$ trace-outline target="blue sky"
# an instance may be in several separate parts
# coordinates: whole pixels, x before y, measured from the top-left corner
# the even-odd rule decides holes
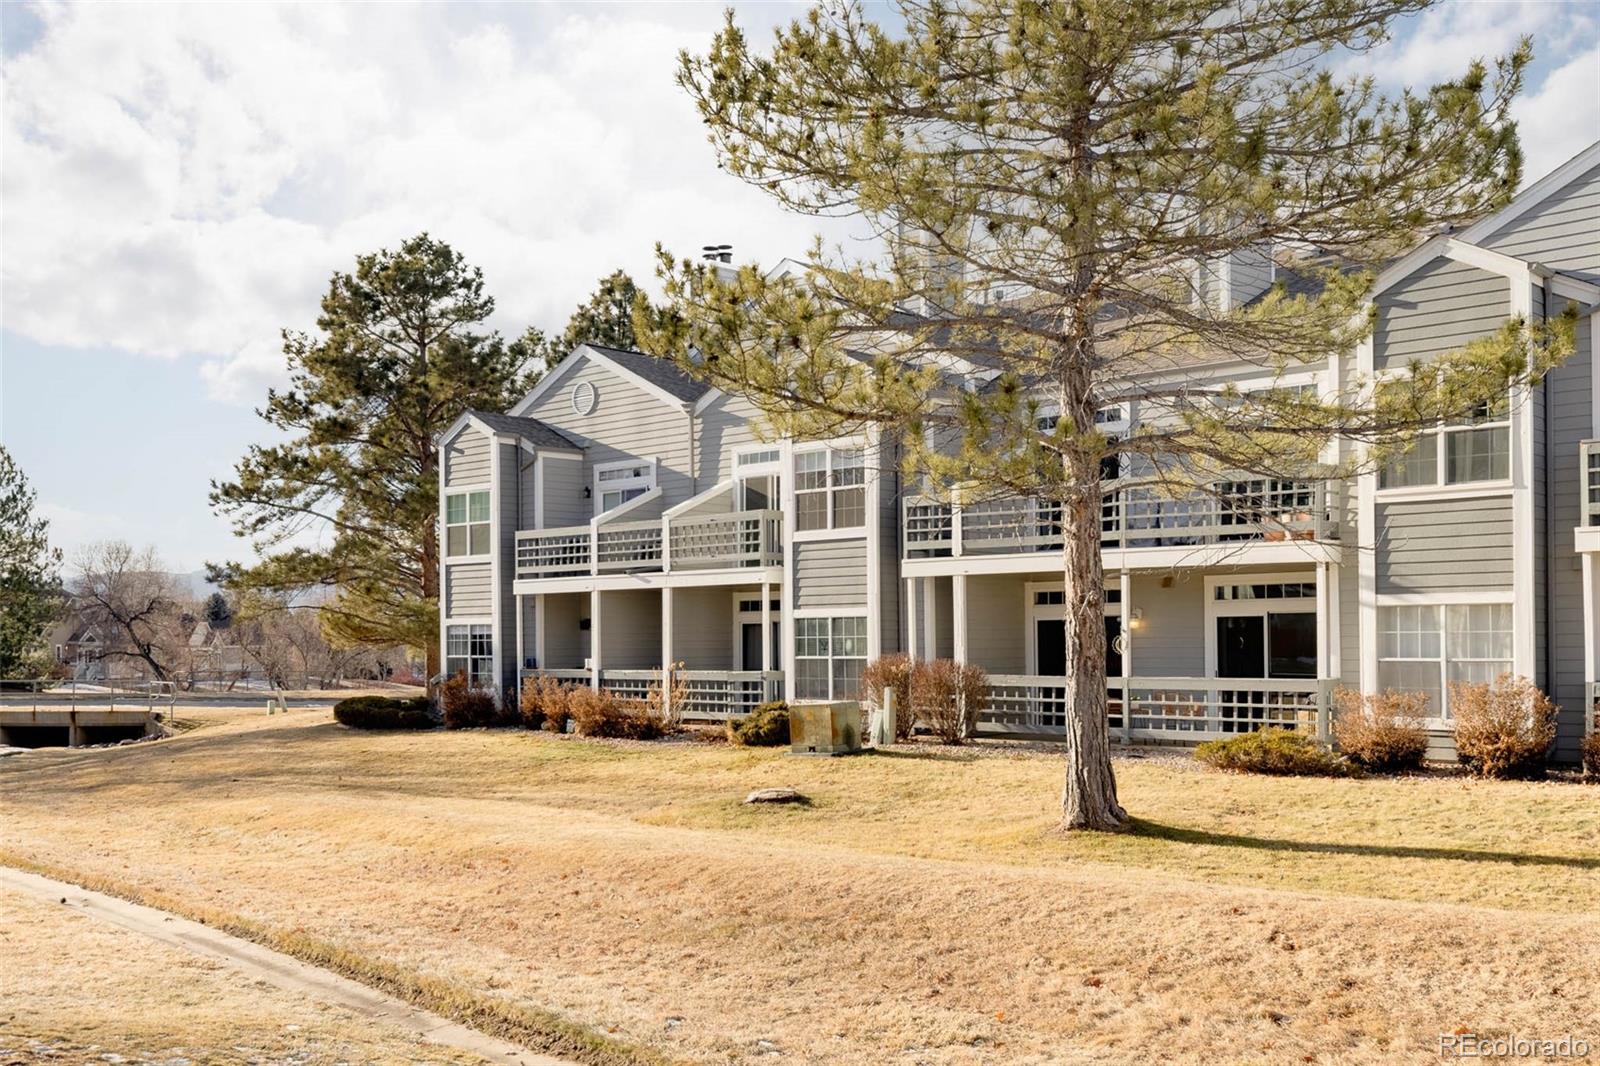
[[[173,570],[249,553],[207,505],[206,490],[265,429],[251,410],[283,375],[278,329],[309,327],[328,274],[362,253],[428,228],[483,267],[499,308],[494,324],[509,335],[532,323],[554,330],[599,276],[619,266],[647,280],[655,241],[686,252],[706,243],[734,243],[739,258],[770,261],[804,249],[817,223],[785,213],[718,171],[691,107],[670,81],[679,48],[703,48],[721,19],[721,4],[484,6],[480,5],[0,5],[4,139],[0,171],[0,437],[33,481],[62,548],[113,537],[156,546]],[[1505,52],[1521,33],[1534,33],[1538,56],[1519,115],[1533,179],[1600,136],[1600,1],[1583,3],[1447,3],[1408,24],[1384,50],[1353,63],[1391,86],[1453,76],[1470,56]],[[756,33],[805,10],[799,3],[738,4],[739,20]]]

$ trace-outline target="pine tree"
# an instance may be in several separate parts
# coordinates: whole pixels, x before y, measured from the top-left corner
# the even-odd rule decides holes
[[[61,553],[49,545],[49,520],[35,514],[36,494],[4,445],[0,447],[0,677],[15,677],[29,671],[42,644],[44,627],[60,613],[63,603],[60,579]]]
[[[322,589],[321,615],[330,639],[347,646],[424,648],[430,677],[438,672],[438,481],[436,437],[467,408],[505,409],[527,386],[522,357],[496,334],[477,330],[494,311],[479,269],[468,266],[460,254],[424,233],[404,242],[397,250],[359,256],[354,273],[335,273],[322,300],[317,335],[286,331],[283,342],[292,377],[288,390],[271,390],[259,415],[288,441],[250,447],[231,481],[212,483],[211,501],[264,556],[256,565],[213,565],[210,578],[242,593],[300,597]],[[310,532],[326,534],[325,542],[305,543]]]
[[[1437,226],[1474,219],[1507,200],[1520,182],[1521,156],[1509,107],[1530,56],[1527,42],[1492,67],[1472,61],[1459,79],[1387,99],[1368,79],[1335,77],[1326,61],[1375,47],[1398,18],[1429,8],[1431,0],[1054,0],[900,3],[894,32],[868,21],[860,4],[821,5],[754,50],[731,16],[705,56],[682,55],[679,82],[697,104],[723,167],[797,212],[860,215],[885,252],[858,260],[814,246],[807,275],[768,278],[752,266],[725,282],[703,264],[660,253],[666,304],[636,308],[642,343],[719,387],[751,396],[778,433],[825,437],[873,428],[903,442],[908,471],[973,498],[1008,492],[1059,507],[1066,610],[1065,828],[1118,829],[1128,824],[1109,761],[1100,537],[1103,500],[1116,491],[1199,491],[1238,469],[1259,477],[1342,478],[1397,451],[1418,427],[1521,392],[1571,342],[1522,321],[1383,388],[1355,379],[1347,356],[1373,326],[1365,303],[1377,266]],[[1283,281],[1242,307],[1209,298],[1216,264],[1293,253],[1307,291],[1291,292]],[[1225,360],[1253,363],[1270,376],[1318,364],[1345,369],[1337,396],[1276,387],[1244,396],[1194,368]],[[1101,431],[1095,416],[1115,403],[1139,409],[1140,429],[1118,440]],[[999,372],[979,390],[948,388],[950,357]],[[1103,485],[1111,465],[1129,474]]]

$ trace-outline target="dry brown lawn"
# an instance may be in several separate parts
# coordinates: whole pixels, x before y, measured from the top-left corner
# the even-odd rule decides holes
[[[146,938],[68,908],[0,888],[0,1062],[191,1063],[333,1064],[338,1063],[478,1063],[482,1060],[431,1044],[423,1045],[404,1032],[251,979],[221,963]]]
[[[1122,798],[1140,824],[1126,836],[1062,838],[1051,831],[1059,765],[1048,753],[922,750],[850,759],[803,759],[718,745],[606,743],[523,733],[358,734],[334,725],[324,711],[215,723],[168,741],[105,751],[35,753],[0,761],[0,846],[15,860],[45,863],[279,930],[295,930],[488,996],[553,1011],[614,1038],[682,1060],[893,1063],[1378,1062],[1435,1060],[1442,1031],[1584,1036],[1600,1047],[1600,789],[1568,784],[1487,784],[1448,778],[1318,781],[1225,777],[1170,758],[1119,761]],[[752,787],[795,785],[815,799],[809,808],[747,809],[738,802]]]

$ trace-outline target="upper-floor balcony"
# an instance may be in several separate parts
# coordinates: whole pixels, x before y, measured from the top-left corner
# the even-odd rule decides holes
[[[1254,478],[1227,481],[1178,497],[1147,487],[1113,489],[1101,503],[1101,550],[1247,545],[1253,542],[1338,541],[1340,527],[1330,504],[1327,483]],[[901,506],[906,560],[982,556],[1001,556],[1060,551],[1063,546],[1060,503],[1015,496],[960,502],[957,497],[917,495],[905,497]]]
[[[725,510],[734,498],[726,486],[721,486],[653,518],[632,518],[632,514],[659,502],[658,489],[584,525],[519,531],[516,535],[516,578],[530,579],[609,574],[713,571],[782,566],[783,556],[782,515],[777,509]]]
[[[1580,525],[1584,527],[1600,527],[1600,440],[1591,440],[1580,441]]]

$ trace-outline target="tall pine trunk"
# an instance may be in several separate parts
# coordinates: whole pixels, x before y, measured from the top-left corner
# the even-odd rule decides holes
[[[1063,459],[1068,482],[1073,488],[1062,499],[1066,724],[1067,766],[1062,801],[1062,828],[1113,831],[1127,828],[1127,815],[1119,802],[1109,754],[1103,568],[1101,554],[1101,509],[1099,487],[1099,457],[1074,448]]]

